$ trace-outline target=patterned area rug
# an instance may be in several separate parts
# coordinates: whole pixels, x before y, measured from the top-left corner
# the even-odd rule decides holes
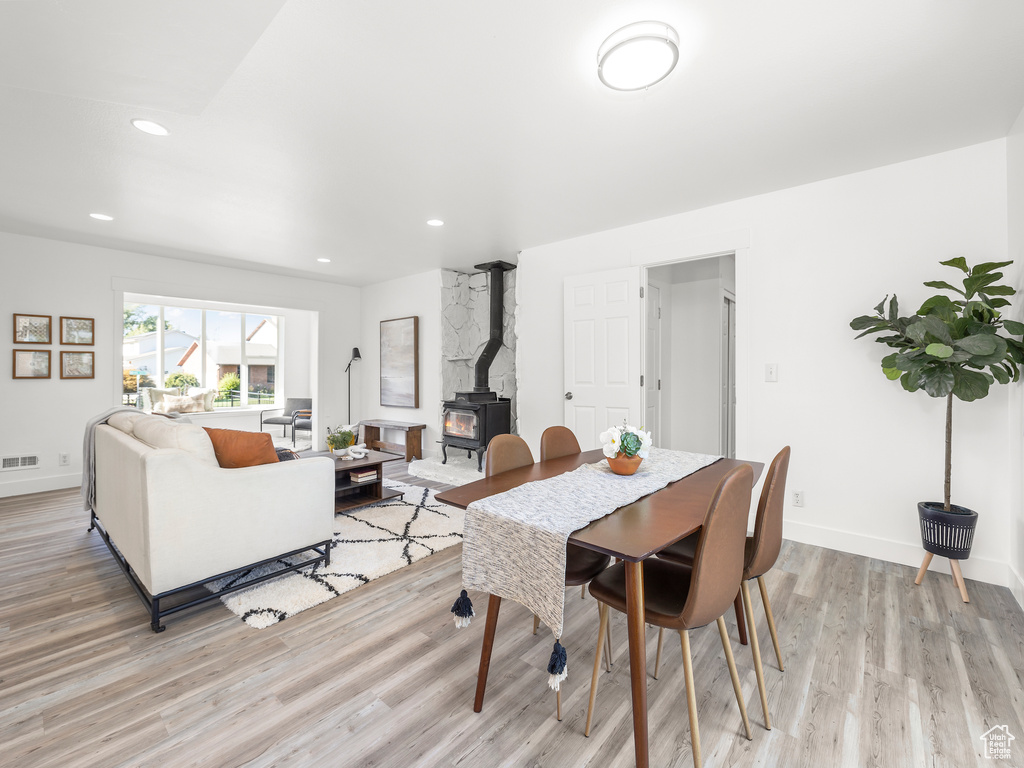
[[[222,602],[252,628],[265,628],[462,541],[464,511],[434,501],[434,491],[385,479],[384,486],[402,491],[404,496],[336,515],[330,567],[321,566],[290,574],[223,597]],[[206,586],[212,591],[229,584],[253,578],[273,569],[269,566],[248,572],[245,576],[210,583]]]
[[[483,478],[484,474],[477,470],[477,457],[467,458],[462,452],[455,449],[450,449],[447,464],[442,464],[440,458],[431,457],[421,460],[413,460],[410,464],[408,470],[409,474],[426,480],[443,483],[454,486],[460,486]]]

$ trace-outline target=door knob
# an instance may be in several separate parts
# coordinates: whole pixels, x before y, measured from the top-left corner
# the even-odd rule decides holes
[[[564,396],[566,400],[572,400],[573,398],[573,394],[570,390],[570,392],[566,392]]]

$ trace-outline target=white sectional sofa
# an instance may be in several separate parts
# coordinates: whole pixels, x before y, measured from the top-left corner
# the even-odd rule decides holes
[[[236,469],[221,469],[208,434],[199,426],[135,412],[117,412],[95,430],[95,502],[92,517],[116,559],[151,612],[152,630],[162,631],[161,617],[216,596],[190,588],[242,569],[311,550],[317,556],[306,558],[289,570],[320,561],[329,563],[334,524],[334,462],[327,458],[311,458]],[[191,593],[183,602],[172,598],[187,590]]]

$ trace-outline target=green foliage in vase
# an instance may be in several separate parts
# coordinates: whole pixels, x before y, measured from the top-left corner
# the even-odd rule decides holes
[[[335,450],[347,448],[355,443],[355,436],[353,432],[346,430],[333,431],[328,427],[328,434],[326,440],[328,447]]]
[[[999,310],[1011,306],[1007,298],[1017,293],[1013,287],[999,284],[1004,274],[998,270],[1014,262],[989,262],[970,267],[964,258],[958,257],[939,263],[962,272],[962,288],[944,281],[927,281],[925,286],[950,292],[954,295],[937,294],[927,299],[913,316],[901,316],[896,295],[885,297],[874,309],[875,314],[857,317],[849,323],[852,329],[861,332],[857,338],[877,333],[885,333],[874,340],[894,350],[881,359],[881,369],[889,380],[898,380],[907,392],[923,391],[931,397],[947,399],[946,418],[946,454],[945,509],[950,510],[951,438],[952,397],[969,402],[987,397],[992,384],[1020,380],[1020,366],[1024,364],[1024,339],[1012,338],[1024,336],[1024,324],[1003,317]]]
[[[642,446],[641,438],[636,434],[632,432],[625,432],[620,439],[620,451],[628,457],[634,457],[640,450]]]

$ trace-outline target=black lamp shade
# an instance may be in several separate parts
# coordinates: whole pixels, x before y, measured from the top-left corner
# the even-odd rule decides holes
[[[361,360],[361,356],[358,348],[353,348],[352,353],[352,360]]]

